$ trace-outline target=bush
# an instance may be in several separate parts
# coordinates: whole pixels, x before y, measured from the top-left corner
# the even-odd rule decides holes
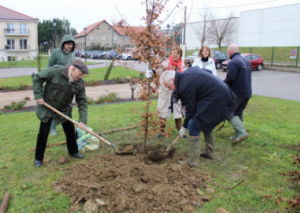
[[[19,86],[3,86],[3,84],[0,88],[0,90],[9,91],[14,91],[25,90],[29,87],[25,84],[20,83]]]
[[[95,102],[95,103],[99,103],[112,102],[116,101],[120,99],[118,96],[118,93],[114,92],[109,93],[109,91],[107,91],[108,93],[108,95],[103,95],[98,98]]]
[[[86,81],[85,80],[84,85],[93,86],[97,86],[101,85],[101,84],[100,80],[97,81],[93,80],[89,80],[91,81]]]
[[[30,101],[30,97],[25,97],[22,101],[16,102],[13,101],[10,105],[6,105],[5,104],[4,109],[7,109],[13,111],[19,110],[24,108],[24,107],[28,100],[29,101]]]

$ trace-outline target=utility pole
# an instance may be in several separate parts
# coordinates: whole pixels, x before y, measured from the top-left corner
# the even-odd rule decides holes
[[[184,29],[182,43],[181,42],[180,46],[183,52],[182,57],[183,62],[185,60],[186,50],[186,45],[185,41],[186,33],[186,7],[185,5],[184,16]]]

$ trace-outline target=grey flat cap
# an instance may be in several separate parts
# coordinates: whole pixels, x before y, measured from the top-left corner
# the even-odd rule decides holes
[[[88,68],[87,67],[85,63],[80,59],[75,59],[72,65],[73,66],[77,68],[83,72],[87,74],[89,74]]]

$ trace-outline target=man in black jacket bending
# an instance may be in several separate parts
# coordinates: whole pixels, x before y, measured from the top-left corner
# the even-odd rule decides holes
[[[183,125],[179,132],[180,135],[185,135],[189,129],[190,143],[190,147],[189,158],[184,161],[178,161],[178,163],[185,163],[191,167],[198,167],[200,155],[204,157],[212,159],[213,157],[214,141],[213,129],[226,118],[228,108],[234,98],[227,85],[218,78],[205,70],[201,69],[198,67],[187,68],[183,73],[169,71],[165,71],[161,76],[166,87],[171,90],[175,90],[177,95],[176,101],[180,99],[182,101],[182,105],[186,107],[186,117]],[[206,147],[204,153],[201,153],[201,143],[199,133],[204,132]]]
[[[252,70],[250,62],[240,55],[238,48],[237,44],[232,44],[227,48],[227,52],[231,60],[230,61],[227,67],[228,71],[226,77],[224,81],[231,89],[237,97],[234,101],[233,104],[229,109],[226,118],[230,123],[233,127],[235,131],[234,136],[229,138],[232,140],[232,144],[234,145],[248,138],[248,135],[242,123],[243,119],[243,112],[247,105],[250,98],[251,98],[252,94],[251,76]]]

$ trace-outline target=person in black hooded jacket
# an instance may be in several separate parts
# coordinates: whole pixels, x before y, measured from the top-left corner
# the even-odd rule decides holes
[[[182,73],[165,71],[165,72],[162,76],[164,84],[168,89],[176,91],[177,97],[176,99],[182,101],[182,105],[185,106],[186,112],[186,117],[183,125],[178,134],[184,135],[189,129],[190,143],[190,147],[189,158],[184,161],[178,161],[178,163],[185,163],[191,167],[198,167],[200,155],[207,158],[211,159],[213,158],[214,142],[213,129],[226,118],[228,108],[232,102],[234,96],[230,91],[227,85],[220,79],[197,66],[195,67],[189,68]],[[201,153],[200,131],[204,133],[206,146],[204,153]]]

